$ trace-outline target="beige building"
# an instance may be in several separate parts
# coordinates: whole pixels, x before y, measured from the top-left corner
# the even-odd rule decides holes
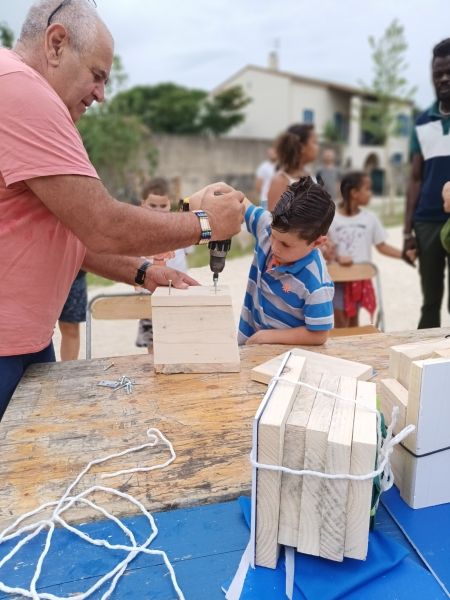
[[[215,89],[212,95],[235,85],[241,85],[246,95],[252,99],[245,109],[245,121],[231,130],[227,136],[234,138],[246,138],[272,140],[289,125],[296,122],[308,122],[314,124],[321,140],[326,140],[326,130],[338,133],[341,143],[341,162],[344,167],[359,169],[384,169],[386,160],[390,159],[394,165],[400,166],[408,161],[409,136],[412,119],[413,103],[403,103],[397,107],[395,116],[398,126],[396,135],[391,137],[387,149],[383,146],[374,144],[370,135],[361,129],[361,112],[366,104],[374,100],[359,88],[301,76],[279,70],[276,53],[271,53],[269,60],[270,67],[265,68],[252,65],[247,65]]]

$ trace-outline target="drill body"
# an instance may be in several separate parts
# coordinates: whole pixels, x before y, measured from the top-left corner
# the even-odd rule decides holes
[[[217,288],[219,274],[223,271],[227,254],[230,249],[231,245],[231,241],[229,238],[228,240],[216,241],[209,242],[208,246],[210,253],[210,268],[213,274],[213,282],[216,292]]]

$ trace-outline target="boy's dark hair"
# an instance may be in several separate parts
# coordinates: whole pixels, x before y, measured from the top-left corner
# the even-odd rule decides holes
[[[311,243],[327,233],[335,214],[335,204],[328,192],[320,185],[314,182],[311,177],[302,177],[299,181],[291,184],[283,194],[272,212],[272,228],[282,232],[294,232],[298,234],[299,238]]]
[[[315,127],[311,124],[294,124],[289,127],[286,132],[280,135],[276,143],[276,152],[279,165],[290,173],[298,167],[302,150],[302,146],[306,144]]]
[[[166,178],[158,177],[150,180],[143,186],[141,196],[142,200],[145,200],[148,196],[150,194],[161,196],[168,196],[169,192],[169,184]]]
[[[353,171],[346,174],[341,180],[340,189],[343,201],[342,200],[341,206],[345,211],[346,214],[351,214],[350,200],[351,198],[351,191],[354,189],[359,189],[362,185],[365,178],[369,177],[368,173],[361,171]]]
[[[438,57],[440,58],[444,58],[450,55],[450,38],[446,38],[436,45],[433,49],[433,59]]]

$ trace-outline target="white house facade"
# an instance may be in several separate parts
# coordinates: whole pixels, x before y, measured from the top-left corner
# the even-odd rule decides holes
[[[371,100],[364,91],[359,88],[300,76],[278,70],[273,55],[270,69],[251,65],[246,66],[215,89],[212,94],[240,84],[246,94],[252,101],[245,108],[245,120],[229,132],[228,137],[273,140],[291,124],[300,122],[314,123],[319,139],[324,140],[325,129],[330,126],[341,135],[341,159],[344,166],[355,169],[372,168],[385,169],[386,159],[397,165],[401,165],[408,161],[409,139],[412,118],[413,104],[406,102],[396,108],[397,129],[398,133],[390,138],[387,153],[384,146],[372,144],[370,136],[361,129],[361,111],[365,103]]]

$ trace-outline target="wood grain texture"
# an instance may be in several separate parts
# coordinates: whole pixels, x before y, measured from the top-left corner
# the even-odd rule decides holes
[[[375,469],[377,445],[377,433],[376,414],[365,409],[376,410],[376,384],[369,382],[358,382],[352,442],[350,473],[356,475],[361,475],[369,473]],[[367,554],[373,480],[361,481],[350,481],[349,488],[347,511],[347,524],[345,544],[345,556],[365,561]]]
[[[152,307],[154,366],[156,372],[168,374],[179,373],[201,373],[238,372],[240,368],[240,360],[230,294],[220,289],[217,294],[211,293],[211,289],[194,285],[186,290],[172,290],[169,296],[167,288],[158,288],[152,296]]]
[[[304,387],[299,389],[286,424],[282,465],[297,470],[303,469],[304,465],[305,444],[306,428],[317,391]],[[300,515],[300,506],[303,477],[282,473],[281,480],[281,495],[278,540],[280,544],[296,547],[298,538],[298,527]],[[319,387],[322,376],[320,372],[312,370],[306,365],[302,375],[302,381],[314,387]]]
[[[103,369],[111,363],[110,358],[32,366],[28,369],[0,423],[0,529],[4,528],[19,516],[43,503],[59,498],[69,484],[90,460],[123,450],[146,441],[145,431],[149,427],[159,427],[172,442],[177,453],[177,460],[164,472],[144,473],[118,477],[108,484],[132,494],[151,511],[225,501],[250,492],[251,469],[248,457],[251,449],[252,421],[266,388],[249,377],[252,368],[286,351],[286,346],[259,345],[241,348],[242,368],[241,373],[196,375],[184,374],[167,376],[155,374],[150,357],[146,355],[115,357],[113,366],[106,373]],[[450,334],[450,329],[429,329],[349,338],[329,339],[325,346],[315,349],[318,354],[328,354],[355,361],[363,359],[376,369],[376,380],[387,377],[389,346]],[[137,455],[130,455],[119,461],[123,468],[152,464],[167,453],[158,453],[156,448]],[[116,379],[125,374],[137,382],[130,396],[122,390],[114,391],[96,385],[102,379]],[[120,516],[134,511],[133,507],[120,504],[116,498],[106,497],[103,503],[106,509]],[[74,521],[99,519],[98,514],[91,509],[79,507]],[[83,485],[101,481],[98,477],[89,476]]]
[[[332,474],[343,474],[350,473],[351,452],[356,393],[357,387],[357,380],[353,378],[341,377],[338,390],[339,395],[349,400],[336,399],[328,437],[325,472]],[[323,486],[322,513],[322,519],[320,537],[320,556],[331,560],[342,561],[344,556],[347,519],[347,511],[349,480],[343,479],[341,480],[324,480]]]
[[[450,339],[441,338],[436,340],[426,340],[422,342],[395,346],[390,349],[390,354],[389,373],[391,377],[397,379],[405,388],[409,389],[410,385],[410,379],[411,365],[413,361],[421,360],[432,357],[433,353],[438,350],[445,350],[450,348]]]
[[[385,420],[388,426],[391,422],[392,411],[394,407],[398,407],[399,411],[397,419],[397,423],[393,430],[395,435],[406,426],[406,413],[408,401],[408,390],[395,379],[391,378],[387,378],[380,381],[378,386],[379,394],[381,401],[381,409],[384,415]]]
[[[322,515],[322,504],[324,484],[324,479],[310,475],[304,475],[303,480],[300,509],[299,528],[297,547],[299,551],[316,556],[320,555],[320,538]],[[304,467],[314,471],[325,472],[328,436],[335,402],[335,398],[318,391],[315,398],[306,430]],[[321,381],[321,389],[331,392],[337,392],[339,384],[339,377],[325,372]]]
[[[278,533],[281,481],[281,473],[262,469],[258,469],[257,476],[256,515],[256,540],[255,563],[259,566],[275,568],[277,563],[279,554]],[[285,425],[295,398],[298,392],[298,388],[287,381],[278,381],[275,386],[260,418],[258,426],[258,441],[257,458],[259,463],[282,466]],[[281,376],[293,382],[299,381],[305,364],[304,358],[291,355]]]
[[[345,359],[340,355],[330,356],[322,354],[320,350],[306,350],[302,348],[294,348],[290,351],[297,355],[303,356],[308,359],[308,364],[310,368],[321,372],[328,372],[337,375],[343,375],[357,378],[363,380],[369,379],[373,374],[373,368],[369,365]],[[284,353],[252,369],[251,375],[252,379],[261,383],[268,384],[278,370],[285,355]],[[327,343],[330,344],[331,340]]]

